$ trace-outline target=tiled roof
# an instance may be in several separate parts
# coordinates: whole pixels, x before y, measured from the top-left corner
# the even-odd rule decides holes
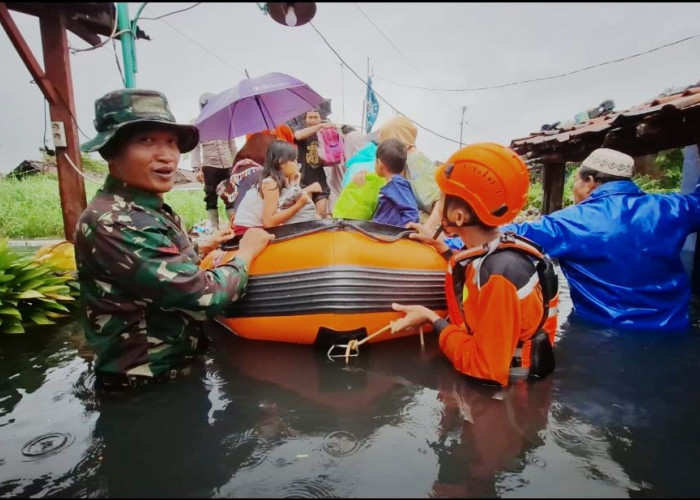
[[[581,123],[565,123],[559,128],[552,130],[542,130],[525,137],[512,140],[509,146],[521,155],[534,150],[541,150],[556,149],[571,139],[586,139],[586,135],[604,136],[609,130],[623,126],[634,126],[656,115],[669,114],[688,111],[691,107],[695,111],[700,111],[700,83],[687,88],[681,92],[666,96],[656,98],[643,104],[634,106],[626,110],[612,112]]]

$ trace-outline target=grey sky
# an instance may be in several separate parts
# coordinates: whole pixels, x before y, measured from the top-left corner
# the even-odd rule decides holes
[[[653,98],[668,87],[684,86],[700,80],[700,37],[649,54],[563,78],[477,92],[437,92],[400,87],[386,80],[417,86],[451,88],[483,87],[554,75],[638,53],[699,33],[700,3],[667,3],[551,4],[529,3],[480,4],[462,3],[358,3],[361,8],[401,52],[379,33],[353,3],[319,3],[313,23],[351,67],[365,79],[368,56],[376,91],[417,123],[459,141],[461,106],[468,106],[463,142],[492,141],[507,144],[536,130],[543,124],[573,118],[575,114],[611,98],[620,110]],[[244,68],[254,77],[273,71],[291,74],[334,102],[331,119],[338,123],[360,124],[364,86],[346,67],[341,70],[339,61],[310,25],[294,28],[282,26],[265,17],[254,2],[238,3],[204,3],[188,11],[158,20],[142,20],[138,24],[153,40],[137,40],[137,86],[164,91],[179,122],[188,122],[198,116],[198,98],[204,91],[221,92],[245,78]],[[0,37],[0,56],[4,70],[0,85],[2,116],[0,123],[0,172],[9,171],[24,159],[39,159],[44,132],[43,97],[4,32]],[[111,42],[101,48],[70,56],[79,127],[91,138],[94,100],[107,92],[123,87]],[[459,146],[419,128],[418,147],[433,159],[444,160]],[[37,18],[10,11],[41,65],[43,59]],[[149,3],[142,16],[155,17],[193,4]],[[375,128],[395,114],[380,98],[380,112]],[[70,34],[73,48],[88,48],[83,41]],[[141,3],[130,3],[131,18]],[[121,61],[121,46],[115,45]]]

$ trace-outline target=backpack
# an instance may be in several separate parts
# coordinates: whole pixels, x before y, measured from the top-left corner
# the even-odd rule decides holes
[[[324,128],[317,132],[318,144],[318,153],[321,160],[324,165],[329,166],[340,164],[345,160],[344,155],[344,141],[337,128]]]
[[[332,212],[332,218],[338,218],[367,220],[371,220],[378,205],[378,200],[381,188],[386,184],[386,180],[373,172],[366,174],[366,179],[363,186],[359,186],[351,181],[347,186],[343,188],[334,205]]]

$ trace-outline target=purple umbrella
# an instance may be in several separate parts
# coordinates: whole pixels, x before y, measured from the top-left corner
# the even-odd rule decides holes
[[[271,129],[323,103],[325,99],[303,82],[283,73],[269,73],[260,77],[246,79],[229,89],[210,99],[194,123],[200,131],[200,140],[211,140],[235,138],[250,133]]]

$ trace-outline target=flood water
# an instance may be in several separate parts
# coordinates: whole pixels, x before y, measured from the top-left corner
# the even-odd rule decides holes
[[[92,388],[94,377],[82,340],[82,333],[73,321],[53,330],[0,336],[0,496],[63,497],[523,497],[697,497],[697,466],[700,462],[700,407],[695,378],[700,358],[700,329],[696,305],[691,333],[623,333],[592,327],[575,319],[566,289],[562,291],[561,325],[556,348],[557,370],[544,381],[518,383],[502,391],[477,385],[458,374],[440,353],[435,336],[428,334],[423,349],[417,336],[361,347],[358,359],[331,361],[310,347],[242,340],[215,325],[210,328],[211,349],[189,378],[138,388],[123,396],[97,397]]]

